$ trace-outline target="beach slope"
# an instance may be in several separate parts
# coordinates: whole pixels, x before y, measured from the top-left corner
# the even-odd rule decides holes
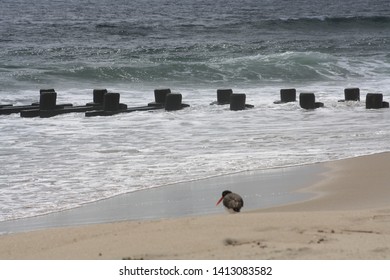
[[[212,215],[150,221],[133,221],[50,229],[0,236],[0,259],[304,259],[390,259],[390,171],[390,152],[325,163],[328,170],[322,179],[302,191],[314,193],[315,197],[306,201],[278,207],[232,214]]]

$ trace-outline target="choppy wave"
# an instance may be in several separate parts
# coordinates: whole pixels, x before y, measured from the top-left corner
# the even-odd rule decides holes
[[[135,1],[133,9],[129,9],[125,2],[119,2],[109,9],[111,16],[104,16],[103,10],[92,11],[88,6],[82,8],[85,13],[81,13],[70,4],[60,2],[57,10],[49,10],[50,1],[42,1],[41,5],[49,11],[47,17],[42,20],[39,12],[30,7],[27,19],[14,20],[5,14],[4,24],[0,24],[1,31],[5,34],[5,45],[0,51],[0,82],[7,86],[50,84],[54,87],[58,83],[106,83],[127,82],[132,83],[211,84],[229,83],[238,84],[251,84],[279,82],[305,82],[378,77],[380,79],[389,75],[390,59],[390,17],[383,11],[360,13],[353,14],[346,3],[339,3],[344,11],[331,10],[332,5],[317,3],[321,8],[307,2],[307,11],[290,11],[278,2],[273,6],[262,6],[256,1],[247,1],[243,6],[231,1],[232,7],[206,1],[194,3],[187,1],[181,6],[170,7],[169,2],[159,6],[153,1],[141,2]],[[143,15],[145,7],[161,7]],[[69,9],[69,16],[64,17],[59,11]],[[102,6],[106,0],[101,0]],[[318,9],[324,9],[321,14]]]
[[[197,46],[199,53],[194,53],[194,47],[179,50],[146,50],[145,53],[130,51],[115,52],[111,50],[104,50],[116,59],[111,63],[100,63],[96,61],[89,62],[83,61],[77,63],[67,62],[53,65],[50,63],[35,69],[21,67],[17,70],[9,66],[0,67],[17,81],[44,81],[48,83],[60,80],[66,80],[75,82],[96,83],[96,81],[140,83],[145,82],[180,84],[184,83],[191,84],[214,84],[223,82],[230,83],[244,83],[251,84],[275,82],[286,82],[335,81],[344,79],[371,78],[376,77],[380,79],[390,74],[390,57],[383,55],[374,56],[363,59],[356,57],[347,57],[317,52],[285,52],[269,54],[236,54],[229,57],[223,57],[220,49],[212,49],[205,47],[202,52]],[[78,48],[72,51],[60,49],[52,49],[52,56],[62,56],[65,60],[69,52],[79,52]],[[80,50],[87,52],[91,50]]]

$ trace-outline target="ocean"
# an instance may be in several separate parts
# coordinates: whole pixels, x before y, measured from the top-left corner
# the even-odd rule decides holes
[[[39,101],[39,89],[55,88],[58,102],[79,105],[91,102],[93,89],[101,88],[120,93],[121,102],[130,107],[144,105],[154,100],[153,89],[168,88],[183,95],[183,101],[191,106],[179,111],[136,112],[111,116],[86,118],[83,113],[72,113],[49,118],[21,118],[19,114],[0,115],[0,221],[29,217],[74,208],[87,203],[134,191],[250,170],[267,169],[308,164],[390,151],[390,109],[366,110],[364,101],[366,93],[382,93],[385,101],[390,101],[390,3],[386,0],[361,1],[341,0],[223,0],[66,0],[0,0],[0,104],[26,105]],[[303,110],[298,103],[274,104],[283,88],[296,88],[298,92],[313,92],[324,107],[314,110]],[[230,111],[228,106],[211,105],[219,88],[231,88],[234,92],[246,94],[247,103],[255,106],[252,110]],[[357,87],[361,90],[361,102],[337,102],[344,97],[344,88]]]

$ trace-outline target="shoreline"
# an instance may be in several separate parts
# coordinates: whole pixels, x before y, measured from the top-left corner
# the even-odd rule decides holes
[[[18,232],[25,232],[44,229],[123,221],[131,221],[154,220],[192,216],[201,216],[213,214],[224,213],[223,207],[216,207],[215,204],[224,189],[232,189],[242,194],[246,202],[243,211],[248,211],[267,208],[291,203],[308,199],[312,194],[298,191],[303,186],[308,186],[317,180],[325,170],[323,163],[292,166],[280,168],[264,169],[240,172],[224,175],[210,177],[205,179],[195,180],[127,193],[85,204],[79,207],[37,216],[0,222],[0,235]],[[286,180],[291,184],[286,186]]]
[[[0,236],[0,259],[192,259],[371,259],[390,259],[390,190],[388,186],[390,161],[390,153],[378,154],[334,161],[326,163],[325,177],[319,178],[300,191],[317,194],[303,201],[262,209],[253,209],[237,214],[218,213],[202,216],[193,216],[141,221],[127,221],[48,229]]]

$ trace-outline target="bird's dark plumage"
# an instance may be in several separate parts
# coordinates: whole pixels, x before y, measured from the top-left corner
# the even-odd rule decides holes
[[[240,210],[243,206],[244,204],[243,200],[241,196],[237,194],[227,190],[225,190],[224,192],[223,190],[222,196],[218,202],[217,201],[217,206],[222,200],[223,202],[223,204],[229,211],[240,212]]]

